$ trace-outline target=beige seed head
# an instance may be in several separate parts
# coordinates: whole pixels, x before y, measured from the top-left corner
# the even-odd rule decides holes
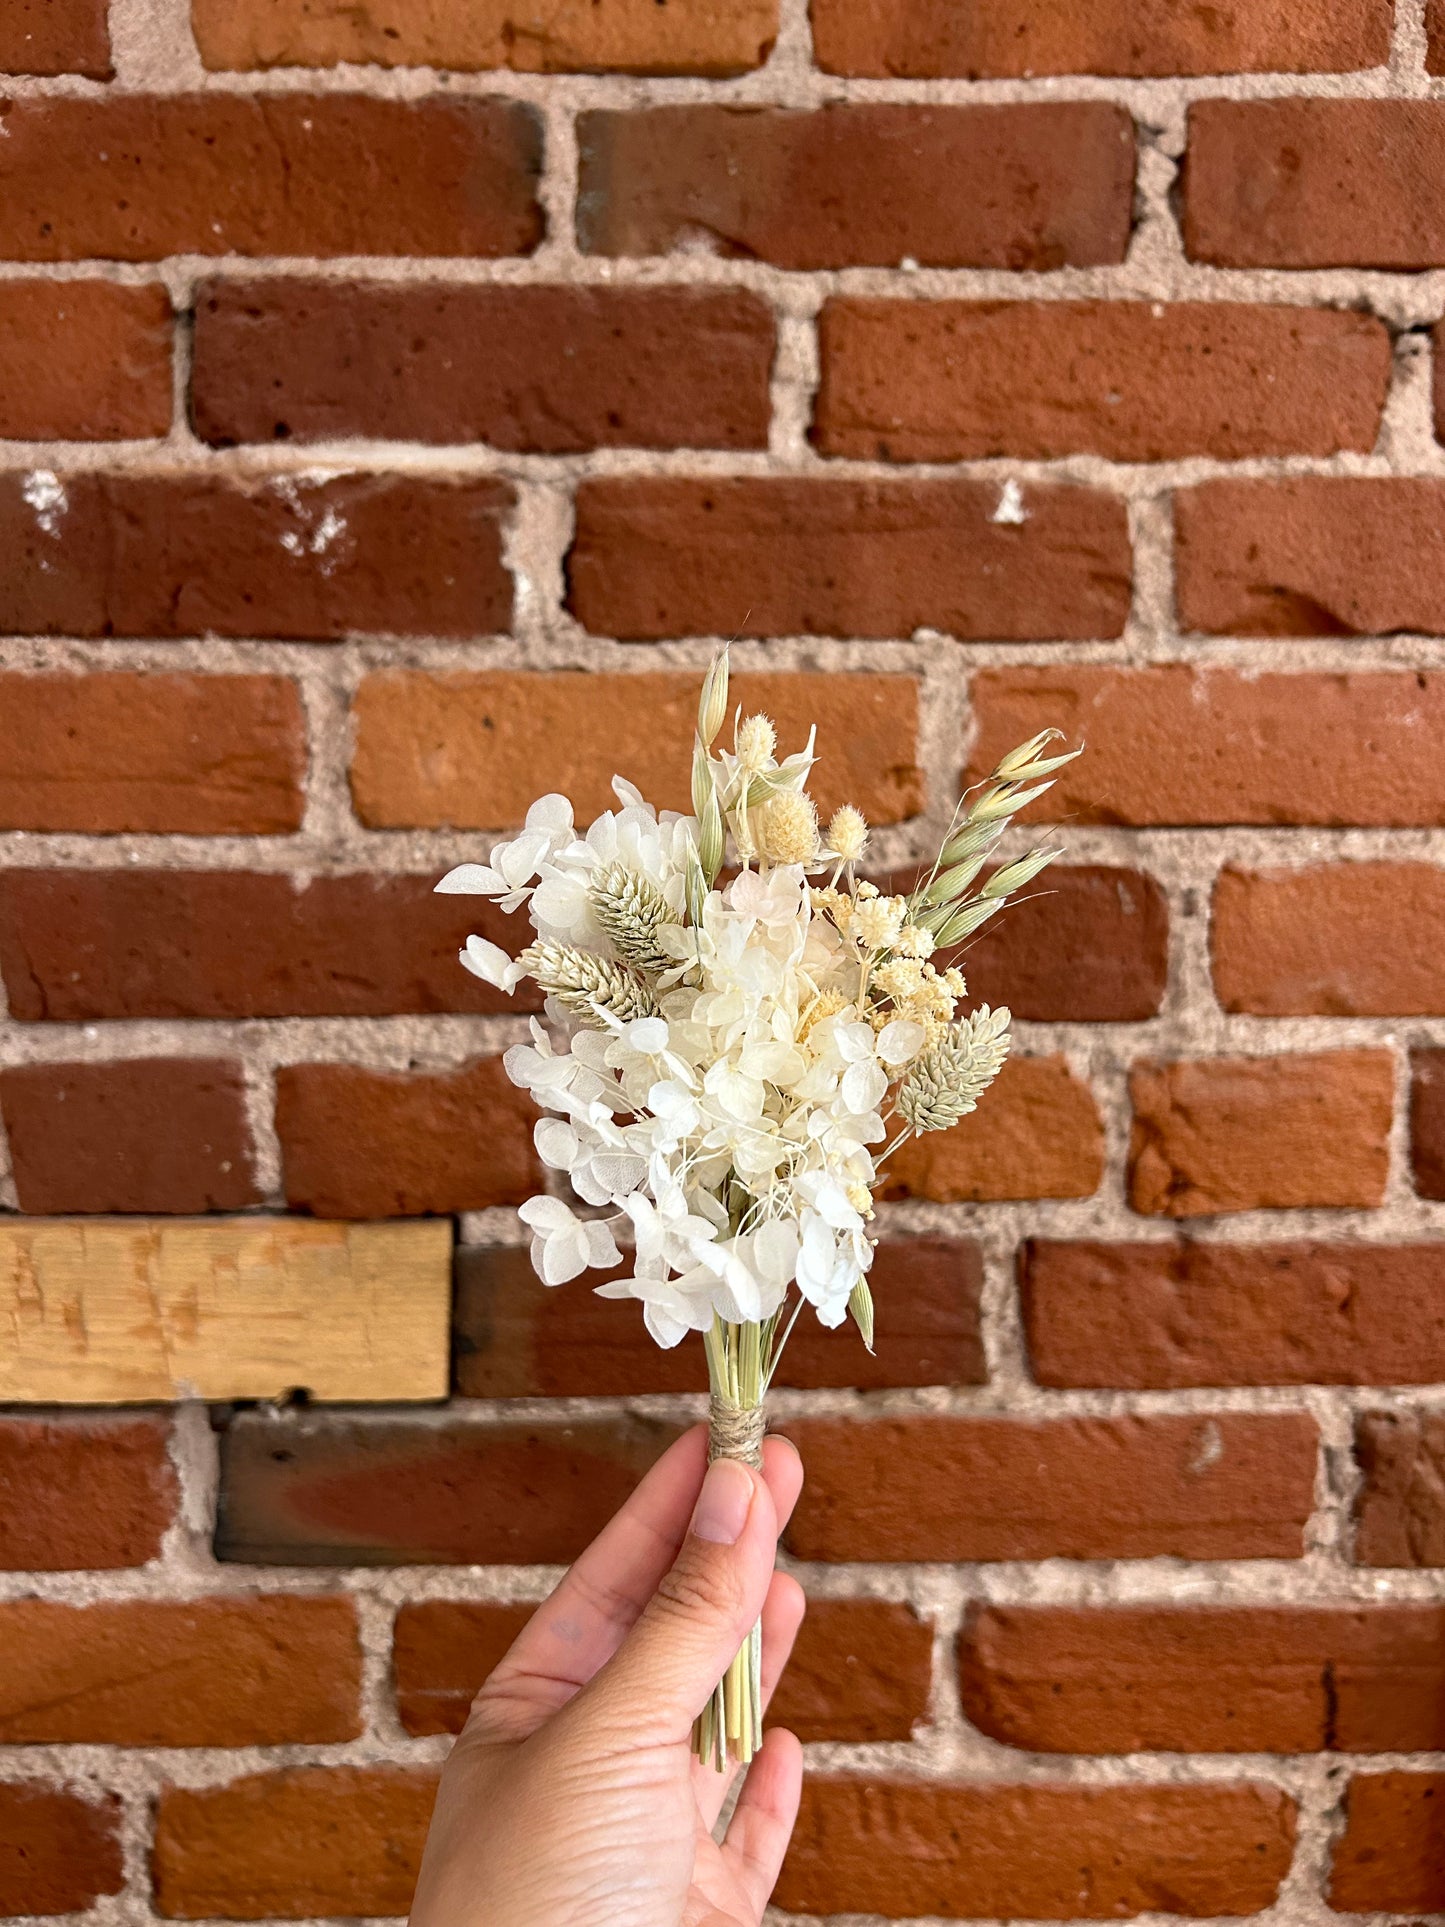
[[[828,843],[835,855],[842,860],[851,862],[861,856],[868,842],[868,826],[861,812],[851,805],[843,805],[834,814],[828,827]]]
[[[755,714],[741,719],[736,728],[736,754],[744,769],[750,773],[756,773],[764,769],[773,758],[776,750],[776,731],[772,720],[764,714]]]
[[[783,864],[811,862],[817,854],[818,832],[816,810],[811,798],[805,792],[783,791],[772,798],[764,809],[761,828],[764,853],[770,861]]]

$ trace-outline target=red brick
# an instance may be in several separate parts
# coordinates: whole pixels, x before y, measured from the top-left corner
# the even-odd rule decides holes
[[[1445,100],[1282,98],[1246,101],[1198,101],[1189,108],[1183,196],[1183,242],[1190,258],[1223,266],[1300,268],[1346,266],[1417,269],[1445,263]]]
[[[1445,4],[1440,0],[1426,0],[1425,21],[1427,39],[1426,58],[1426,72],[1437,75],[1445,71]]]
[[[1392,16],[1390,0],[1310,0],[1299,6],[1232,0],[1203,12],[1180,8],[1165,0],[1089,0],[1065,6],[1054,0],[1008,0],[985,9],[959,8],[944,0],[877,0],[865,7],[843,0],[812,0],[813,35],[818,63],[825,71],[848,75],[909,78],[1097,74],[1127,76],[1209,75],[1233,72],[1344,71],[1383,65],[1389,56]]]
[[[203,61],[211,68],[319,67],[347,63],[434,67],[463,72],[499,68],[528,72],[608,71],[724,77],[762,64],[777,33],[777,0],[736,0],[727,7],[658,9],[655,0],[570,0],[543,6],[510,0],[436,0],[422,9],[399,0],[358,8],[333,4],[319,7],[306,0],[192,0],[192,21]]]
[[[537,1114],[528,1096],[508,1082],[499,1057],[487,1057],[448,1073],[394,1072],[341,1063],[309,1063],[283,1067],[277,1074],[276,1128],[281,1142],[286,1197],[291,1205],[328,1218],[366,1219],[421,1215],[520,1203],[542,1188],[544,1174],[532,1148],[532,1126]]]
[[[770,1720],[795,1732],[801,1740],[864,1743],[909,1740],[916,1726],[927,1724],[932,1665],[933,1629],[906,1604],[878,1599],[813,1599],[769,1713]]]
[[[1369,450],[1374,446],[1390,377],[1392,354],[1389,332],[1375,316],[1280,305],[1111,301],[981,302],[841,298],[826,302],[820,321],[821,378],[814,436],[824,455],[931,462],[1001,455],[1038,459],[1087,451],[1127,462],[1204,455],[1227,459],[1258,455]]]
[[[540,999],[525,985],[511,999],[460,967],[456,955],[472,931],[517,951],[532,934],[524,916],[508,916],[489,900],[434,893],[435,874],[348,873],[327,875],[129,868],[122,870],[16,870],[0,873],[0,959],[12,1017],[25,1022],[71,1022],[101,1019],[359,1016],[465,1011],[492,1013],[540,1008]],[[265,930],[265,944],[237,944],[237,930]]]
[[[780,1426],[801,1450],[809,1476],[786,1541],[796,1556],[808,1560],[933,1562],[1174,1557],[1192,1559],[1298,1558],[1313,1502],[1317,1449],[1315,1422],[1303,1415],[1193,1415],[1035,1420],[939,1416],[792,1418]]]
[[[1445,1908],[1445,1864],[1440,1855],[1441,1815],[1445,1808],[1445,1774],[1395,1771],[1355,1776],[1348,1785],[1345,1803],[1346,1828],[1334,1847],[1328,1898],[1333,1909],[1349,1913],[1397,1912],[1407,1915],[1432,1914]]]
[[[826,635],[904,639],[925,626],[964,639],[1086,638],[1119,635],[1128,616],[1132,561],[1124,504],[1116,497],[1080,487],[1027,487],[1022,496],[1024,520],[1000,518],[1000,486],[975,480],[613,477],[582,481],[577,492],[576,535],[567,561],[568,607],[587,630],[637,642],[684,634],[750,636]]]
[[[955,1919],[1006,1916],[1034,1919],[1119,1918],[1157,1911],[1205,1917],[1251,1914],[1271,1904],[1291,1863],[1296,1813],[1294,1802],[1273,1787],[1251,1784],[1097,1785],[958,1783],[884,1779],[873,1777],[809,1777],[787,1862],[774,1898],[785,1911],[866,1913],[893,1920],[927,1914]]]
[[[1123,108],[1101,102],[992,105],[833,104],[803,112],[758,107],[674,106],[635,112],[591,112],[580,116],[579,238],[585,251],[607,255],[662,254],[701,240],[715,251],[799,269],[870,265],[894,267],[906,256],[924,265],[1040,270],[1121,262],[1131,233],[1135,147],[1132,123]],[[939,192],[942,181],[967,181],[967,193]]]
[[[1270,1208],[1380,1206],[1389,1175],[1389,1140],[1393,1114],[1394,1060],[1387,1051],[1365,1050],[1136,1064],[1129,1077],[1134,1118],[1129,1157],[1129,1202],[1137,1212],[1178,1218]]]
[[[1096,1754],[1140,1751],[1273,1753],[1434,1751],[1445,1743],[1445,1609],[1430,1604],[1321,1609],[1292,1607],[986,1607],[975,1609],[960,1641],[960,1681],[965,1714],[988,1737],[1033,1751]]]
[[[688,809],[690,764],[699,680],[693,671],[639,675],[562,671],[378,672],[364,679],[355,699],[356,745],[351,772],[352,800],[368,828],[437,827],[490,828],[520,824],[537,795],[555,789],[571,797],[579,822],[617,806],[610,782],[615,771],[641,782],[658,807]],[[783,748],[801,747],[816,722],[820,760],[813,791],[824,813],[852,801],[877,825],[902,821],[924,808],[924,778],[917,762],[919,684],[911,675],[833,672],[743,674],[732,679],[733,697],[745,710],[762,709],[775,718]]]
[[[765,302],[745,290],[381,284],[269,279],[250,283],[216,281],[201,291],[196,310],[193,409],[198,434],[214,443],[365,438],[444,443],[486,442],[508,450],[566,453],[607,446],[766,448],[775,324]]]
[[[157,1807],[153,1873],[156,1911],[165,1918],[292,1919],[333,1916],[370,1917],[405,1915],[410,1905],[436,1788],[436,1770],[393,1767],[290,1767],[207,1788],[163,1787]]]
[[[1365,1412],[1356,1417],[1355,1450],[1362,1478],[1356,1500],[1354,1558],[1360,1565],[1411,1568],[1445,1567],[1445,1413],[1430,1409]]]
[[[167,1453],[169,1425],[159,1417],[65,1416],[13,1416],[0,1420],[0,1569],[43,1571],[115,1569],[142,1565],[159,1555],[163,1535],[175,1513],[179,1487]]]
[[[1044,726],[1060,726],[1072,742],[1086,741],[1087,755],[1064,770],[1050,795],[1028,813],[1033,818],[1133,825],[1321,824],[1431,826],[1445,822],[1445,768],[1433,745],[1445,731],[1445,678],[1425,672],[1249,673],[1231,667],[1174,664],[1143,668],[1079,665],[979,670],[971,685],[979,730],[966,780],[977,781],[1008,750]]]
[[[99,80],[110,79],[112,72],[107,0],[9,0],[0,23],[0,72],[18,74],[45,74],[80,73]]]
[[[206,93],[187,96],[39,97],[7,103],[0,177],[0,253],[18,260],[159,260],[174,254],[490,256],[531,251],[543,232],[535,191],[541,135],[533,111],[519,103],[474,99],[380,100],[358,95]]]
[[[188,1213],[236,1209],[259,1202],[241,1065],[226,1059],[130,1059],[106,1063],[40,1063],[0,1070],[0,1102],[21,1211],[53,1214],[107,1212]]]
[[[1020,1274],[1024,1319],[1034,1376],[1040,1384],[1145,1390],[1206,1386],[1435,1383],[1445,1380],[1445,1244],[1201,1243],[1188,1240],[1139,1243],[1070,1242],[1033,1239],[1021,1249]]]
[[[223,1433],[217,1557],[246,1564],[374,1566],[417,1564],[558,1564],[571,1562],[610,1518],[674,1435],[675,1427],[637,1415],[569,1421],[475,1423],[451,1414],[438,1424],[394,1417],[286,1417],[243,1413]]]
[[[805,1741],[877,1742],[909,1740],[914,1726],[926,1719],[931,1672],[932,1631],[906,1604],[870,1599],[812,1600],[770,1712],[771,1722],[788,1727]],[[461,1730],[472,1697],[530,1616],[531,1607],[438,1601],[403,1604],[396,1621],[393,1662],[400,1721],[411,1734],[455,1733]]]
[[[1146,1020],[1159,1012],[1167,985],[1169,918],[1166,896],[1154,878],[1133,870],[1100,865],[1054,865],[1036,891],[1012,903],[973,937],[960,957],[972,1000],[1010,1007],[1016,1017],[1030,1021],[1130,1022]]]
[[[501,522],[513,504],[510,488],[489,479],[459,482],[360,473],[328,477],[280,475],[234,480],[175,474],[89,473],[54,475],[0,477],[0,633],[175,638],[208,635],[330,641],[361,632],[468,638],[510,626],[513,586],[501,558]],[[53,506],[36,484],[61,495]]]
[[[8,724],[0,739],[0,829],[108,833],[156,831],[196,834],[281,834],[301,826],[306,745],[299,692],[290,678],[262,675],[215,676],[117,671],[84,673],[0,673],[0,708]]]
[[[393,1636],[392,1671],[399,1720],[407,1733],[414,1736],[459,1733],[464,1725],[472,1698],[512,1645],[535,1611],[531,1604],[482,1603],[459,1600],[404,1601],[397,1612]]]
[[[250,1597],[188,1601],[135,1600],[80,1606],[28,1598],[0,1604],[0,1743],[86,1743],[128,1746],[239,1746],[348,1740],[360,1735],[361,1654],[354,1603],[346,1597]]]
[[[1445,1013],[1445,871],[1430,863],[1370,861],[1313,865],[1303,869],[1222,869],[1214,890],[1210,934],[1215,990],[1226,1010],[1262,1015],[1411,1016]]]
[[[1093,1195],[1102,1179],[1104,1167],[1103,1130],[1096,1101],[1088,1085],[1076,1077],[1063,1056],[1010,1059],[973,1114],[952,1129],[910,1140],[888,1161],[883,1195],[892,1198],[916,1197],[946,1203]]]
[[[7,1916],[72,1914],[87,1909],[101,1896],[119,1894],[125,1883],[119,1802],[113,1794],[90,1799],[34,1781],[0,1784],[0,1904]]]
[[[1179,618],[1189,628],[1213,634],[1316,636],[1379,634],[1402,630],[1445,634],[1445,483],[1428,478],[1311,476],[1262,481],[1216,481],[1176,494]]]
[[[638,1309],[598,1299],[591,1289],[607,1275],[589,1272],[567,1287],[547,1290],[536,1276],[526,1249],[514,1247],[472,1247],[458,1252],[454,1326],[457,1390],[466,1397],[584,1396],[703,1391],[707,1370],[700,1349],[687,1343],[663,1352],[647,1334]],[[960,1240],[883,1238],[870,1275],[877,1313],[876,1354],[869,1356],[851,1322],[832,1332],[806,1313],[793,1330],[774,1381],[781,1387],[887,1387],[983,1383],[988,1375],[978,1326],[983,1264],[976,1244]]]
[[[23,440],[109,440],[166,435],[172,418],[171,367],[172,312],[166,290],[158,285],[124,286],[102,281],[34,281],[0,283],[0,436]]]
[[[1412,1051],[1409,1119],[1412,1175],[1417,1193],[1424,1198],[1445,1198],[1445,1050],[1424,1048]]]

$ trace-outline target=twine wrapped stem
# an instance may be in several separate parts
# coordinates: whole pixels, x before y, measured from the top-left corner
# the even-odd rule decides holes
[[[761,1404],[749,1407],[740,1406],[714,1391],[709,1403],[709,1463],[724,1458],[740,1461],[759,1471],[763,1465],[762,1444],[766,1429],[766,1414]]]
[[[767,1374],[767,1345],[759,1325],[728,1325],[718,1321],[707,1335],[710,1386],[708,1462],[728,1458],[761,1470],[766,1422],[763,1400]],[[756,1624],[694,1725],[694,1749],[699,1759],[724,1772],[730,1763],[748,1764],[761,1742],[761,1628]]]

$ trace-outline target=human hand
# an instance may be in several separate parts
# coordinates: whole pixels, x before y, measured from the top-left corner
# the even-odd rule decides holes
[[[786,1440],[765,1440],[763,1473],[723,1460],[706,1470],[706,1431],[698,1426],[676,1442],[534,1616],[480,1691],[442,1776],[411,1917],[412,1927],[759,1927],[797,1812],[802,1773],[800,1743],[788,1732],[770,1729],[751,1768],[722,1845],[711,1837],[732,1781],[691,1755],[691,1726],[761,1610],[765,1701],[785,1664],[805,1609],[798,1582],[773,1570],[776,1542],[802,1487],[802,1463]]]

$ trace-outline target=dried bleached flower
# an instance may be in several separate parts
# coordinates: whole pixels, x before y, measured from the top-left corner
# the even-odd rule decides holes
[[[816,809],[806,792],[784,791],[771,798],[764,807],[761,819],[761,849],[764,856],[772,863],[809,865],[814,861],[818,848],[818,830]]]
[[[636,973],[596,955],[567,945],[540,941],[528,947],[517,960],[545,992],[584,1023],[606,1029],[608,1016],[622,1023],[655,1014],[656,1004],[648,985]]]
[[[659,943],[659,932],[666,926],[677,926],[681,921],[661,892],[648,878],[622,864],[611,864],[598,872],[590,887],[591,906],[598,925],[622,960],[642,971],[660,972],[670,969],[677,959]]]
[[[950,1128],[976,1107],[979,1098],[996,1076],[1008,1053],[1010,1012],[1004,1007],[992,1011],[985,1005],[951,1029],[945,1037],[922,1054],[903,1081],[897,1099],[899,1113],[916,1132],[925,1133]]]
[[[855,862],[862,856],[867,845],[869,832],[867,823],[861,812],[851,805],[843,805],[834,813],[828,825],[827,842],[832,855],[845,864]]]
[[[862,896],[861,890],[854,904],[851,932],[866,951],[875,952],[890,949],[899,937],[907,912],[907,901],[901,897]]]
[[[764,714],[754,714],[738,721],[735,733],[735,745],[737,758],[743,769],[751,775],[762,773],[776,753],[776,729],[771,719]]]

